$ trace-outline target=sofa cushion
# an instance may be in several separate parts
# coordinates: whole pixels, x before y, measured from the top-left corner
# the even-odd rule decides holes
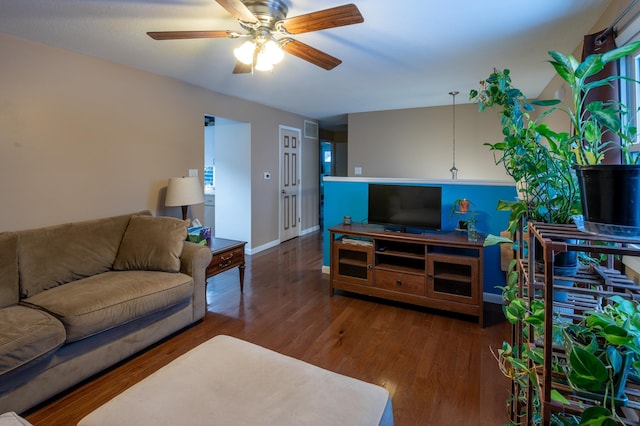
[[[18,305],[0,309],[0,377],[21,366],[50,354],[64,343],[66,336],[65,329],[61,322],[47,313],[40,310]]]
[[[8,412],[0,415],[0,426],[33,426],[27,420],[21,417],[15,412]]]
[[[0,233],[0,308],[17,304],[19,300],[19,286],[18,263],[17,245],[18,239],[18,233],[7,232],[5,233]]]
[[[119,246],[131,215],[120,216],[66,224],[19,232],[19,257],[21,298],[28,298],[53,287],[110,270],[116,257]]]
[[[112,269],[121,271],[128,270],[146,270],[170,272],[178,272],[180,268],[180,257],[187,234],[188,221],[167,217],[134,216],[130,219]]]
[[[193,289],[193,279],[186,274],[145,271],[111,271],[50,289],[22,301],[22,304],[42,309],[58,318],[65,326],[67,335],[66,342],[69,343],[98,333],[177,304],[192,297]]]

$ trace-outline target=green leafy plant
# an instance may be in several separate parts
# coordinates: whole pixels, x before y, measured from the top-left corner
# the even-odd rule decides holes
[[[493,151],[496,164],[502,164],[507,174],[515,180],[520,199],[501,201],[497,210],[510,211],[508,230],[514,233],[522,216],[530,220],[552,223],[571,223],[573,216],[581,213],[580,193],[572,167],[576,165],[599,164],[608,150],[617,148],[621,150],[624,163],[631,164],[640,160],[629,148],[636,138],[637,130],[633,123],[635,116],[624,103],[616,101],[586,101],[590,90],[622,80],[638,83],[624,76],[614,76],[593,80],[595,76],[608,64],[630,54],[640,48],[640,42],[634,42],[605,53],[590,55],[580,63],[571,55],[549,50],[550,62],[556,72],[567,84],[570,90],[571,100],[569,105],[557,99],[528,101],[522,91],[512,85],[510,69],[495,70],[482,82],[479,90],[471,90],[470,99],[478,104],[481,111],[491,108],[500,108],[500,112],[503,140],[495,143],[484,143]],[[568,116],[572,133],[553,131],[544,120],[554,113],[562,113]],[[542,113],[534,108],[543,108]]]
[[[627,368],[629,373],[637,375],[640,371],[640,307],[637,302],[627,300],[619,296],[613,296],[601,311],[589,311],[579,324],[571,324],[557,319],[552,326],[554,335],[571,335],[573,340],[567,352],[570,361],[564,365],[561,360],[554,358],[552,365],[555,371],[564,371],[572,385],[589,392],[603,392],[603,405],[586,409],[581,416],[569,416],[556,413],[552,414],[551,425],[615,425],[624,424],[615,411],[616,395],[614,389]],[[528,392],[533,392],[531,399],[535,424],[541,424],[538,374],[543,368],[543,347],[536,345],[513,345],[504,341],[500,348],[492,351],[502,373],[517,384],[518,394],[512,396],[514,402],[526,403],[529,397]],[[530,301],[520,293],[517,260],[513,260],[508,267],[506,285],[501,287],[503,302],[503,312],[507,320],[513,325],[522,322],[523,341],[540,341],[543,334],[545,309],[543,300],[537,299]],[[551,393],[552,400],[561,403],[568,403],[567,399],[555,389]],[[625,359],[632,361],[625,364]]]
[[[491,350],[494,357],[497,361],[502,374],[516,383],[518,393],[512,397],[515,404],[526,404],[529,398],[528,392],[532,392],[531,399],[534,411],[531,416],[536,424],[542,424],[539,391],[538,374],[543,368],[543,347],[525,344],[520,346],[512,345],[508,342],[504,342],[499,350]],[[514,325],[521,321],[524,341],[528,339],[530,330],[534,332],[533,340],[538,340],[543,333],[544,317],[544,303],[540,300],[533,300],[530,304],[519,292],[518,288],[519,274],[517,266],[517,260],[512,260],[509,265],[507,273],[507,284],[501,288],[503,301],[503,312],[507,320]],[[559,392],[552,390],[551,396],[554,401],[563,402],[567,401]],[[556,424],[562,424],[559,419],[554,417]]]
[[[536,107],[547,107],[557,105],[559,101],[529,101],[519,89],[513,86],[509,69],[501,71],[495,70],[481,84],[480,90],[472,90],[469,97],[477,103],[481,111],[498,107],[500,111],[503,140],[495,143],[485,143],[494,154],[495,163],[504,165],[506,173],[515,180],[519,196],[519,200],[500,200],[497,210],[510,211],[508,230],[513,234],[522,218],[549,223],[571,223],[573,215],[580,213],[580,199],[576,180],[572,168],[572,154],[569,138],[556,138],[551,144],[544,143],[544,138],[551,135],[548,125],[539,121],[546,116],[548,112],[543,113],[537,120],[532,117]]]
[[[499,201],[497,209],[510,212],[508,229],[513,237],[521,222],[536,221],[551,223],[571,223],[574,216],[582,213],[580,192],[575,173],[576,166],[601,163],[608,150],[620,149],[624,163],[631,164],[640,161],[629,149],[638,131],[633,124],[636,114],[623,103],[615,101],[587,101],[587,94],[595,88],[611,84],[616,80],[624,80],[637,84],[634,80],[618,75],[597,80],[596,75],[609,63],[640,49],[640,42],[634,42],[603,54],[593,54],[580,63],[572,56],[550,50],[550,64],[570,88],[570,101],[565,103],[558,99],[529,101],[521,91],[513,85],[509,69],[494,70],[481,84],[479,89],[470,91],[470,99],[478,104],[480,111],[499,109],[503,140],[485,144],[493,152],[495,163],[502,166],[516,184],[519,199]],[[623,362],[628,353],[633,353],[631,372],[637,375],[640,367],[637,305],[612,299],[612,303],[601,312],[591,312],[581,326],[588,330],[579,334],[599,336],[591,340],[608,347],[602,351],[593,349],[593,343],[588,343],[569,355],[570,366],[565,367],[571,381],[592,389],[607,390],[618,372],[624,371]],[[533,403],[533,417],[535,424],[540,423],[540,398],[536,372],[541,368],[543,354],[534,346],[519,347],[504,343],[494,354],[503,373],[514,380],[522,392],[512,397],[523,402],[528,397]],[[522,297],[517,286],[519,272],[511,266],[506,286],[502,288],[505,317],[513,324],[521,322],[524,341],[538,341],[544,319],[544,306]],[[550,424],[565,425],[614,425],[622,423],[615,413],[613,391],[606,393],[605,406],[587,408],[580,417],[553,413]],[[552,130],[547,123],[552,114],[565,114],[568,118],[567,131]],[[488,235],[484,245],[509,242],[514,240]],[[552,400],[563,403],[568,402],[562,395],[552,390]],[[570,332],[566,324],[553,322],[554,336],[565,327]],[[611,345],[610,341],[625,341],[622,346]],[[554,359],[552,365],[559,368],[562,362]],[[534,386],[523,387],[527,382]]]
[[[635,164],[639,159],[628,150],[636,138],[637,130],[634,124],[635,116],[625,103],[612,100],[586,102],[588,94],[592,90],[605,85],[609,85],[618,80],[625,80],[635,84],[635,80],[622,76],[616,75],[597,80],[592,79],[608,64],[632,53],[640,48],[640,42],[633,42],[605,53],[589,55],[584,61],[580,62],[571,55],[553,51],[548,52],[552,59],[550,62],[556,72],[567,84],[571,93],[571,104],[556,106],[549,112],[563,111],[570,120],[571,126],[574,131],[573,135],[548,131],[542,133],[550,143],[562,143],[566,140],[570,144],[576,164],[600,164],[604,158],[606,151],[613,149],[622,149],[622,164]]]
[[[637,374],[640,369],[640,308],[636,302],[626,300],[619,296],[613,296],[601,311],[587,312],[584,320],[577,324],[570,325],[564,329],[566,353],[568,357],[565,369],[570,384],[578,393],[582,392],[602,401],[603,407],[607,409],[611,420],[620,421],[615,414],[615,406],[625,400],[624,387],[629,374]]]

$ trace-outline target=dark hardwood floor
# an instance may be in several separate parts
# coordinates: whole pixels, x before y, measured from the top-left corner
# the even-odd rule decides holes
[[[240,294],[237,268],[209,279],[208,290],[208,311],[204,320],[26,414],[26,418],[35,425],[74,425],[84,416],[119,393],[199,344],[218,334],[228,334],[339,373],[383,386],[391,393],[396,426],[416,425],[498,425],[506,422],[506,401],[509,383],[500,373],[488,347],[499,347],[509,334],[509,327],[497,305],[485,304],[485,329],[480,329],[474,319],[416,307],[380,301],[339,292],[329,298],[328,275],[322,273],[322,234],[315,233],[285,243],[247,258],[244,294]]]

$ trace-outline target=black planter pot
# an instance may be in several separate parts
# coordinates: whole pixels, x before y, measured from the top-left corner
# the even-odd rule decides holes
[[[590,166],[577,166],[576,171],[582,202],[584,230],[591,232],[610,236],[635,238],[640,237],[640,165],[594,165]]]

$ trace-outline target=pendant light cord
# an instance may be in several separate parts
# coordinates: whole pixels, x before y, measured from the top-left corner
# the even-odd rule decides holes
[[[457,174],[458,170],[455,163],[456,145],[455,125],[456,121],[456,111],[455,96],[460,93],[457,91],[452,91],[448,93],[453,97],[453,111],[452,132],[453,136],[452,153],[453,164],[450,170],[452,174],[452,179],[457,179]]]

